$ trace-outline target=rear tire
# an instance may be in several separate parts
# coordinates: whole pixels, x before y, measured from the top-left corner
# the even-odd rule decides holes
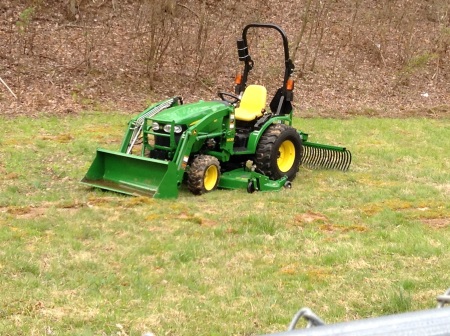
[[[213,190],[217,188],[220,177],[220,164],[217,158],[209,155],[198,155],[193,161],[190,167],[188,174],[187,184],[188,188],[192,193],[196,195],[200,195]]]
[[[287,175],[289,182],[294,179],[299,169],[301,162],[303,149],[301,139],[296,129],[284,124],[274,124],[269,126],[261,138],[256,150],[255,161],[258,170],[275,181]]]

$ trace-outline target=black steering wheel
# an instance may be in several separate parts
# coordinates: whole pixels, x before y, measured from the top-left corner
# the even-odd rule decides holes
[[[218,96],[219,96],[221,100],[228,102],[230,104],[235,104],[241,100],[242,99],[238,96],[234,94],[225,92],[218,92]]]

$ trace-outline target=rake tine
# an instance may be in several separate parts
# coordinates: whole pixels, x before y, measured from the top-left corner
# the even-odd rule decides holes
[[[346,164],[346,160],[347,162],[345,152],[341,152],[340,155],[340,161],[338,167],[338,169],[343,170],[345,170]]]
[[[335,167],[335,169],[342,170],[342,166],[346,165],[345,164],[345,159],[344,152],[337,152],[338,156],[337,154],[336,159],[334,163]]]
[[[335,157],[335,153],[333,151],[327,150],[326,150],[324,154],[325,164],[327,165],[327,169],[332,169],[334,165]]]
[[[344,148],[337,147],[333,148],[326,148],[320,147],[316,143],[314,146],[304,145],[303,148],[303,154],[302,163],[303,165],[312,169],[334,169],[338,170],[347,171],[351,163],[352,156],[350,151]]]

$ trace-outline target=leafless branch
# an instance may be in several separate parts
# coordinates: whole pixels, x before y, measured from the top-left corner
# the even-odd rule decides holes
[[[17,100],[18,99],[14,92],[11,89],[1,77],[0,76],[0,81],[8,90],[14,97]]]

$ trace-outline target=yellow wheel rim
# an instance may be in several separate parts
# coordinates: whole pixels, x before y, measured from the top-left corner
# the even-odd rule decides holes
[[[279,149],[279,155],[277,161],[278,168],[279,168],[281,172],[285,172],[289,171],[292,167],[294,163],[296,154],[294,144],[289,140],[285,140],[281,145]]]
[[[208,191],[212,190],[215,186],[218,179],[218,175],[219,175],[217,167],[214,165],[212,165],[207,168],[207,169],[204,176],[204,186],[207,191]]]

